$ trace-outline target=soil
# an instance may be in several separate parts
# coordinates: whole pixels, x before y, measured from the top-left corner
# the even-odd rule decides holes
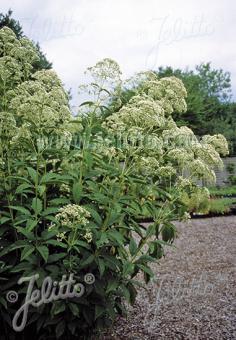
[[[134,306],[128,308],[128,318],[121,317],[117,319],[112,329],[98,339],[103,340],[113,339],[152,340],[157,339],[170,340],[186,339],[193,340],[223,340],[236,339],[236,303],[235,298],[236,266],[236,216],[224,216],[211,218],[193,219],[186,223],[175,222],[180,235],[173,245],[166,250],[166,255],[159,263],[152,266],[156,277],[144,288],[138,288],[138,295]]]

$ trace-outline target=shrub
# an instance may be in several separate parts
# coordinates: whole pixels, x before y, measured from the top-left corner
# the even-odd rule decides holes
[[[49,70],[32,73],[32,65],[38,57],[36,51],[26,38],[18,40],[10,29],[4,28],[0,32],[1,111],[0,122],[1,156],[0,160],[1,172],[0,191],[1,195],[0,232],[1,290],[0,305],[2,339],[24,339],[35,333],[41,339],[88,337],[93,331],[109,325],[118,313],[124,312],[124,299],[131,303],[135,300],[137,282],[134,277],[141,271],[147,283],[153,275],[150,264],[162,257],[165,245],[170,245],[177,234],[173,221],[186,217],[187,208],[182,199],[184,193],[193,194],[197,187],[194,181],[202,177],[214,180],[213,168],[222,163],[218,152],[227,153],[227,145],[223,135],[205,136],[199,142],[188,127],[178,128],[171,117],[172,110],[185,110],[185,89],[181,81],[174,77],[157,80],[153,74],[146,73],[139,76],[146,79],[136,96],[115,114],[106,105],[115,95],[119,106],[119,93],[121,86],[119,66],[113,61],[106,59],[89,69],[93,81],[83,88],[94,94],[96,99],[83,103],[78,117],[73,117],[70,112],[67,96],[56,74]],[[24,281],[19,285],[19,279],[30,277],[36,280],[34,287],[42,289],[46,276],[54,281],[63,283],[72,273],[78,284],[77,295],[41,304],[37,290],[28,311],[28,318],[23,332],[19,333],[12,329],[12,320],[17,310],[24,303],[27,287]],[[154,221],[147,228],[137,221],[142,217],[147,210]],[[19,299],[14,306],[5,298],[9,290],[19,292]],[[92,273],[95,280],[92,285],[84,281],[85,275]],[[182,176],[187,167],[189,172],[188,179]],[[56,285],[54,291],[55,296],[60,289]],[[22,320],[18,318],[18,327]]]
[[[209,190],[212,197],[230,196],[236,195],[236,186],[232,186],[228,187],[219,187],[221,188],[214,187],[210,187]]]
[[[208,213],[219,214],[225,214],[230,212],[232,205],[236,203],[236,199],[230,198],[223,198],[219,199],[211,199],[209,203],[209,206]]]

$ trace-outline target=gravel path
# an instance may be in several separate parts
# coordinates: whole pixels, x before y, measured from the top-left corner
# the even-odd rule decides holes
[[[135,306],[129,308],[128,317],[118,319],[109,335],[101,337],[100,339],[130,339],[134,340],[157,339],[175,340],[179,339],[206,340],[236,339],[235,271],[236,249],[236,216],[221,217],[200,219],[193,219],[186,223],[176,223],[179,233],[179,237],[175,242],[175,246],[168,249],[166,253],[166,257],[162,259],[159,265],[154,265],[155,279],[148,285],[146,289],[140,288]]]

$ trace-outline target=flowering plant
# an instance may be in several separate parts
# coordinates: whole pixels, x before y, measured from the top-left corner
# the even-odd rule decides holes
[[[171,117],[173,111],[185,110],[185,89],[181,81],[173,77],[158,80],[152,73],[143,73],[137,93],[125,106],[121,107],[119,99],[122,87],[120,67],[110,59],[105,59],[89,70],[92,81],[82,88],[93,95],[93,99],[82,104],[78,117],[72,117],[67,96],[57,75],[52,71],[31,72],[38,55],[26,38],[18,40],[10,29],[4,28],[0,31],[0,91],[1,101],[0,124],[0,169],[1,173],[0,186],[1,211],[0,216],[0,269],[1,273],[0,298],[1,329],[3,339],[23,339],[33,332],[38,333],[38,338],[78,338],[82,333],[85,337],[94,330],[110,325],[118,312],[124,312],[124,299],[133,304],[136,294],[136,274],[143,273],[146,283],[153,276],[150,263],[161,258],[164,252],[163,246],[172,244],[177,232],[172,220],[186,218],[187,208],[183,198],[184,194],[190,195],[197,188],[195,180],[205,177],[214,181],[214,167],[222,164],[218,152],[227,153],[227,144],[223,136],[205,136],[199,141],[188,127],[178,128]],[[41,304],[37,309],[31,306],[29,310],[29,321],[22,334],[16,333],[11,326],[11,321],[17,307],[13,308],[5,298],[9,289],[19,291],[18,305],[25,299],[26,287],[18,287],[17,281],[23,276],[40,275],[37,284],[41,286],[45,277],[49,276],[57,282],[64,275],[74,274],[76,281],[81,281],[86,273],[92,273],[96,279],[93,285],[86,285],[83,296]],[[147,226],[140,222],[147,212],[154,222]]]

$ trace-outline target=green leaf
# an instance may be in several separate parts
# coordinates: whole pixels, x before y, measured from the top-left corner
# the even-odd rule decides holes
[[[4,216],[0,218],[0,225],[4,224],[4,223],[9,221],[12,219],[9,217]]]
[[[104,273],[105,269],[105,264],[103,260],[99,258],[98,257],[97,261],[99,269],[100,275],[100,277],[102,277]]]
[[[49,254],[49,250],[48,249],[46,246],[38,246],[37,249],[39,253],[40,253],[43,258],[45,262],[47,262]]]
[[[65,303],[61,301],[56,301],[54,304],[52,310],[51,308],[51,313],[54,315],[56,315],[65,311]]]
[[[21,262],[12,269],[11,270],[12,273],[15,273],[29,270],[30,267],[31,269],[31,265],[30,263],[25,261],[26,262]]]
[[[132,238],[131,238],[129,246],[129,250],[132,257],[137,251],[137,246],[135,240]]]
[[[150,224],[147,230],[146,237],[148,238],[156,234],[156,227],[154,223],[152,224]]]
[[[99,238],[97,242],[96,240],[96,244],[98,248],[102,246],[103,246],[103,244],[108,242],[109,244],[108,236],[107,234],[103,232],[104,233],[100,233],[100,238]]]
[[[97,305],[95,305],[95,320],[99,318],[100,316],[104,314],[106,310],[103,306]]]
[[[41,235],[42,239],[45,240],[49,240],[50,238],[54,238],[54,236],[58,234],[58,233],[57,229],[53,230],[54,228],[53,229],[49,231],[47,230],[43,231]]]
[[[108,293],[112,291],[115,291],[116,289],[119,285],[119,281],[118,281],[114,279],[115,280],[111,280],[109,281],[106,289],[106,293]]]
[[[33,198],[32,203],[32,208],[36,214],[39,214],[42,210],[43,204],[42,206],[42,201],[38,198],[34,197],[36,198]]]
[[[114,244],[120,244],[122,247],[124,243],[124,239],[122,235],[122,234],[115,230],[109,230],[111,231],[107,232],[107,237],[114,242],[116,243]]]
[[[16,190],[15,193],[18,194],[22,193],[26,191],[26,189],[32,188],[32,185],[28,183],[24,183],[20,185],[19,185]]]
[[[76,245],[80,246],[89,250],[91,250],[91,248],[89,244],[84,241],[80,240],[77,240],[76,243]]]
[[[68,204],[70,203],[70,200],[66,198],[56,198],[49,201],[50,206],[51,205],[58,206]]]
[[[32,231],[35,227],[36,225],[37,227],[38,221],[37,220],[33,220],[29,219],[28,221],[27,219],[26,227],[27,231]]]
[[[44,175],[41,178],[40,183],[41,185],[44,184],[50,183],[54,181],[58,178],[58,175],[54,173],[48,173]]]
[[[121,288],[122,292],[125,298],[129,303],[130,301],[130,293],[128,288],[123,284],[122,283]]]
[[[96,210],[94,209],[92,205],[85,205],[85,207],[90,213],[93,218],[98,225],[102,225],[102,220],[100,216]]]
[[[91,106],[95,104],[94,103],[93,101],[87,101],[83,102],[81,105],[80,103],[80,107],[83,106],[87,105]]]
[[[7,303],[5,299],[1,297],[0,298],[0,304],[2,304],[5,308],[6,310],[7,308]]]
[[[21,253],[21,261],[25,260],[27,258],[34,252],[35,248],[34,246],[30,245],[29,245],[25,247]]]
[[[170,242],[174,240],[176,232],[176,229],[174,225],[170,223],[166,223],[168,224],[164,224],[161,230],[162,237],[163,241],[168,242]]]
[[[44,194],[46,190],[46,186],[44,185],[39,185],[37,188],[38,192],[40,196],[44,196],[42,195]]]
[[[26,228],[19,227],[15,228],[18,229],[16,230],[25,236],[25,237],[31,240],[34,240],[34,234],[31,232],[27,230],[26,229]]]
[[[82,184],[78,182],[76,183],[74,183],[73,186],[72,191],[74,202],[78,204],[80,202],[82,191]]]
[[[57,324],[56,329],[56,337],[57,339],[61,337],[63,334],[65,330],[65,321],[63,320],[59,320],[61,321]]]
[[[27,167],[27,168],[29,175],[33,181],[34,184],[36,184],[38,179],[38,175],[36,171],[32,168],[31,167]]]
[[[83,259],[80,263],[80,268],[83,268],[90,264],[94,261],[95,256],[94,256],[92,253],[89,257],[84,260]]]
[[[26,215],[29,215],[30,217],[31,214],[29,210],[25,208],[18,206],[9,206],[9,208],[16,210]]]
[[[128,283],[127,288],[129,290],[130,296],[130,301],[131,305],[134,303],[137,295],[137,291],[132,283]]]
[[[49,244],[60,247],[65,248],[67,248],[67,245],[63,243],[56,240],[52,240],[54,239],[46,241],[47,244]]]
[[[52,208],[48,208],[43,211],[41,215],[44,216],[45,216],[57,213],[59,208],[57,207],[50,207]]]
[[[78,305],[73,303],[70,303],[68,304],[69,308],[74,316],[79,316],[79,309]]]
[[[155,276],[154,275],[152,270],[147,266],[141,264],[137,264],[137,265],[142,271],[146,273],[151,277]]]
[[[49,255],[48,260],[47,262],[50,263],[52,263],[62,259],[63,258],[68,254],[66,253],[58,253],[60,254],[55,254]]]
[[[109,226],[113,224],[118,220],[120,220],[121,216],[122,216],[120,212],[121,211],[114,210],[116,211],[112,211],[111,214],[111,215],[107,223],[108,227]],[[115,208],[116,210],[116,207]]]
[[[128,275],[132,274],[134,270],[134,264],[130,262],[126,262],[125,264],[124,262],[123,269],[123,276],[126,277]]]

